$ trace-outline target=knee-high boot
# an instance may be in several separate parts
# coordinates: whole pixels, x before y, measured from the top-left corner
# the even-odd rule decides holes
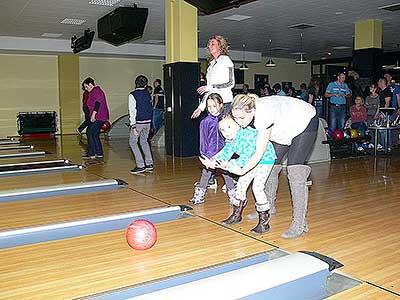
[[[308,202],[308,192],[307,179],[311,172],[311,167],[304,165],[293,165],[287,167],[289,183],[291,192],[293,209],[293,217],[292,222],[288,230],[282,234],[282,238],[296,238],[302,235],[303,233],[308,231],[308,227],[307,225],[306,218]]]
[[[264,189],[267,197],[267,199],[270,204],[270,214],[273,215],[276,213],[275,204],[276,196],[278,188],[279,180],[279,175],[282,169],[282,165],[278,164],[274,165],[268,178]]]

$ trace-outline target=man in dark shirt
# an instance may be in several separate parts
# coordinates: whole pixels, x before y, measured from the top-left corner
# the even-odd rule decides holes
[[[381,78],[378,82],[378,86],[380,89],[379,96],[380,102],[379,107],[382,108],[388,108],[392,107],[392,98],[393,94],[388,86],[387,80],[385,78]],[[383,130],[379,130],[379,138],[380,142],[377,146],[376,144],[377,150],[383,150],[383,146],[386,144],[385,141],[385,134]],[[389,131],[388,134],[388,139],[387,150],[391,152],[392,140],[391,134]],[[389,115],[386,120],[384,121],[389,121]]]
[[[164,124],[164,91],[161,86],[161,81],[160,79],[156,79],[153,84],[154,88],[153,97],[153,126],[154,136],[158,131]]]

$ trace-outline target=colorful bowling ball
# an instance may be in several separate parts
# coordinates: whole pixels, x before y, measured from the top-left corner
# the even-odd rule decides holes
[[[351,127],[350,132],[351,138],[357,138],[359,135],[357,130],[356,129],[352,129]]]
[[[338,129],[336,129],[333,133],[332,137],[336,140],[340,140],[344,138],[344,134],[342,130]]]
[[[331,139],[333,134],[333,131],[328,127],[326,127],[325,130],[326,135],[328,139]]]
[[[362,137],[366,135],[366,134],[365,130],[361,130],[363,129],[359,130],[358,131],[358,136]]]
[[[104,121],[102,126],[101,129],[106,132],[110,129],[110,122],[108,121]]]
[[[126,240],[130,247],[136,250],[146,250],[152,247],[155,243],[157,239],[157,234],[155,226],[150,222],[146,220],[134,220],[128,227],[126,231]]]

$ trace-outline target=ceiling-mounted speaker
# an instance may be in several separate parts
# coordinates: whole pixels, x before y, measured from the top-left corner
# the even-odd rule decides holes
[[[256,1],[257,0],[245,0],[241,1],[237,0],[186,0],[184,1],[196,7],[202,12],[206,14],[211,14],[215,13],[232,8],[241,6],[241,5]]]
[[[139,8],[135,6],[133,7],[120,7],[99,19],[97,23],[98,29],[98,37],[103,40],[113,45],[117,46],[142,37],[148,16],[148,8]]]

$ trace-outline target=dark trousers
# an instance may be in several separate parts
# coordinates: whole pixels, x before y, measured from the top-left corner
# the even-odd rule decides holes
[[[314,116],[310,121],[306,129],[301,133],[293,139],[291,145],[284,145],[272,142],[277,156],[276,164],[281,164],[282,160],[286,153],[288,153],[288,158],[287,165],[304,165],[312,150],[317,134],[319,123],[318,116]]]
[[[84,105],[83,110],[85,117],[85,119],[82,123],[78,128],[78,130],[81,134],[82,132],[85,128],[89,126],[90,122],[90,116],[89,109],[86,105],[85,107]]]
[[[90,122],[87,129],[88,149],[88,153],[86,153],[90,156],[98,155],[99,156],[103,156],[103,151],[102,146],[99,135],[100,133],[101,128],[103,124],[103,121],[96,121],[94,122]]]

